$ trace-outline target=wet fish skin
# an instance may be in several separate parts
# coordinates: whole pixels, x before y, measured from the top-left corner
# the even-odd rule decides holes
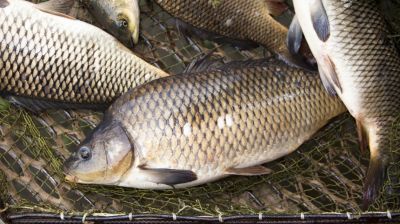
[[[222,0],[213,4],[210,0],[154,0],[159,6],[174,17],[201,30],[228,38],[247,42],[251,41],[262,45],[273,52],[278,54],[282,59],[291,64],[312,69],[312,66],[303,61],[309,58],[295,58],[287,51],[286,42],[287,28],[275,20],[270,13],[278,13],[286,9],[280,1],[252,0]],[[270,5],[275,6],[273,12]]]
[[[156,80],[132,90],[118,98],[107,111],[104,120],[90,136],[83,142],[78,150],[65,162],[66,179],[73,182],[115,185],[130,187],[159,189],[189,187],[212,181],[230,175],[250,175],[267,174],[269,170],[260,165],[288,154],[296,149],[332,118],[345,111],[345,107],[338,98],[329,96],[324,89],[316,73],[309,73],[286,65],[270,58],[271,61],[235,62],[214,70],[192,74],[176,75]],[[82,158],[82,149],[89,150],[91,157]]]
[[[391,144],[390,134],[393,123],[400,111],[400,58],[392,41],[388,36],[388,29],[375,1],[371,0],[360,0],[356,1],[346,0],[339,1],[335,0],[294,0],[295,11],[304,34],[317,61],[321,76],[326,82],[327,89],[338,94],[352,115],[356,120],[362,149],[369,147],[370,151],[370,162],[363,190],[363,206],[365,210],[377,197],[385,179],[386,168],[392,156],[390,152]],[[313,18],[323,18],[323,20],[313,20]],[[321,23],[317,21],[326,21]]]
[[[140,12],[138,0],[83,0],[83,2],[99,24],[100,24],[110,33],[118,39],[128,47],[132,47],[132,43],[137,44],[139,37],[139,32]]]
[[[0,92],[3,94],[61,103],[74,104],[74,107],[86,107],[112,103],[115,98],[128,90],[153,79],[166,76],[165,72],[147,63],[132,53],[113,37],[100,29],[84,22],[47,13],[40,10],[32,3],[16,0],[1,0],[0,15]]]

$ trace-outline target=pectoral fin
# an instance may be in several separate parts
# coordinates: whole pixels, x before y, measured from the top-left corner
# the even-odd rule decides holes
[[[242,175],[246,176],[261,175],[268,174],[272,172],[273,171],[261,165],[258,165],[256,166],[241,168],[229,168],[226,170],[226,174],[235,175]]]
[[[148,180],[148,181],[159,184],[163,184],[172,186],[197,180],[197,175],[193,172],[189,170],[166,169],[152,168],[148,168],[144,166],[140,166],[140,168],[145,175]]]
[[[314,30],[315,30],[320,40],[324,41],[324,42],[328,40],[330,33],[329,20],[326,11],[322,2],[322,0],[315,0],[313,1],[309,1],[310,7],[311,18]]]
[[[303,38],[303,35],[301,27],[298,20],[297,16],[295,15],[293,18],[288,31],[286,42],[289,51],[292,55],[296,55],[299,53]]]

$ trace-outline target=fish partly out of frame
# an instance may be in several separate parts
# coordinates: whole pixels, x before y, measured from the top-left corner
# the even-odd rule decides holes
[[[301,40],[302,31],[317,61],[321,77],[327,90],[333,94],[337,93],[344,103],[349,111],[356,120],[361,149],[370,148],[370,161],[363,192],[363,208],[366,209],[377,197],[385,179],[386,168],[391,157],[390,151],[391,145],[390,132],[393,123],[400,111],[400,58],[392,41],[389,37],[387,27],[383,18],[379,13],[377,3],[373,0],[293,0],[297,18],[293,23],[294,32],[289,32],[289,41],[295,42]]]
[[[189,187],[216,180],[229,175],[253,175],[268,174],[270,170],[260,165],[291,153],[332,118],[344,112],[345,108],[339,98],[329,96],[316,73],[309,73],[274,60],[269,61],[235,62],[213,70],[172,76],[153,81],[130,91],[116,100],[106,113],[103,121],[66,162],[65,169],[67,180],[82,183],[101,184],[140,188],[160,189]]]
[[[139,37],[139,33],[140,11],[139,7],[138,0],[83,0],[82,2],[86,5],[89,11],[100,25],[111,34],[114,36],[127,46],[131,48],[133,44],[137,44]]]
[[[4,95],[12,95],[16,101],[31,109],[35,108],[39,110],[49,107],[80,108],[94,108],[107,106],[117,97],[130,89],[154,79],[167,76],[165,72],[149,64],[135,55],[128,49],[121,44],[113,37],[99,28],[54,11],[40,4],[35,5],[29,2],[17,0],[0,0],[0,92]],[[49,0],[46,6],[51,5]]]
[[[179,20],[211,35],[206,35],[206,39],[213,38],[217,41],[229,39],[229,41],[239,44],[251,42],[262,45],[271,51],[277,54],[284,60],[290,64],[312,69],[312,55],[306,53],[310,52],[303,42],[301,54],[294,56],[290,54],[286,45],[287,28],[274,19],[271,15],[278,15],[285,11],[287,7],[282,0],[222,0],[213,2],[209,0],[154,0],[159,6],[171,15]]]

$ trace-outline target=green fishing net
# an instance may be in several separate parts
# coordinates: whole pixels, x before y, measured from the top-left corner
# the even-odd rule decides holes
[[[362,188],[369,157],[368,152],[360,152],[353,119],[347,113],[335,119],[292,154],[265,165],[274,171],[269,175],[249,177],[232,176],[216,182],[185,189],[157,191],[93,185],[72,185],[63,181],[62,166],[63,162],[101,119],[102,113],[90,111],[68,110],[52,110],[37,115],[13,106],[4,100],[0,100],[0,197],[11,212],[25,211],[70,212],[77,214],[96,212],[109,213],[142,213],[190,215],[228,215],[265,213],[270,214],[283,213],[360,212]],[[147,61],[173,74],[182,72],[190,62],[212,51],[227,61],[264,58],[270,54],[261,47],[250,50],[239,50],[226,44],[220,45],[210,41],[184,37],[176,29],[174,20],[156,5],[146,1],[141,1],[141,40],[139,45],[135,47],[134,52]],[[400,199],[400,162],[393,160],[389,168],[387,180],[380,197],[370,209],[372,211],[399,211]],[[400,120],[393,124],[393,142],[392,153],[394,158],[399,154],[397,144],[400,140]],[[80,7],[77,3],[73,16],[82,17],[89,22],[93,22]],[[399,36],[393,33],[393,37],[397,42]],[[400,6],[396,0],[393,5]]]

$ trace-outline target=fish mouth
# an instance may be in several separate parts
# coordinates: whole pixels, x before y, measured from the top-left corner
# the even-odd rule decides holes
[[[76,183],[78,183],[79,179],[75,176],[70,174],[66,174],[65,179],[67,182]]]

